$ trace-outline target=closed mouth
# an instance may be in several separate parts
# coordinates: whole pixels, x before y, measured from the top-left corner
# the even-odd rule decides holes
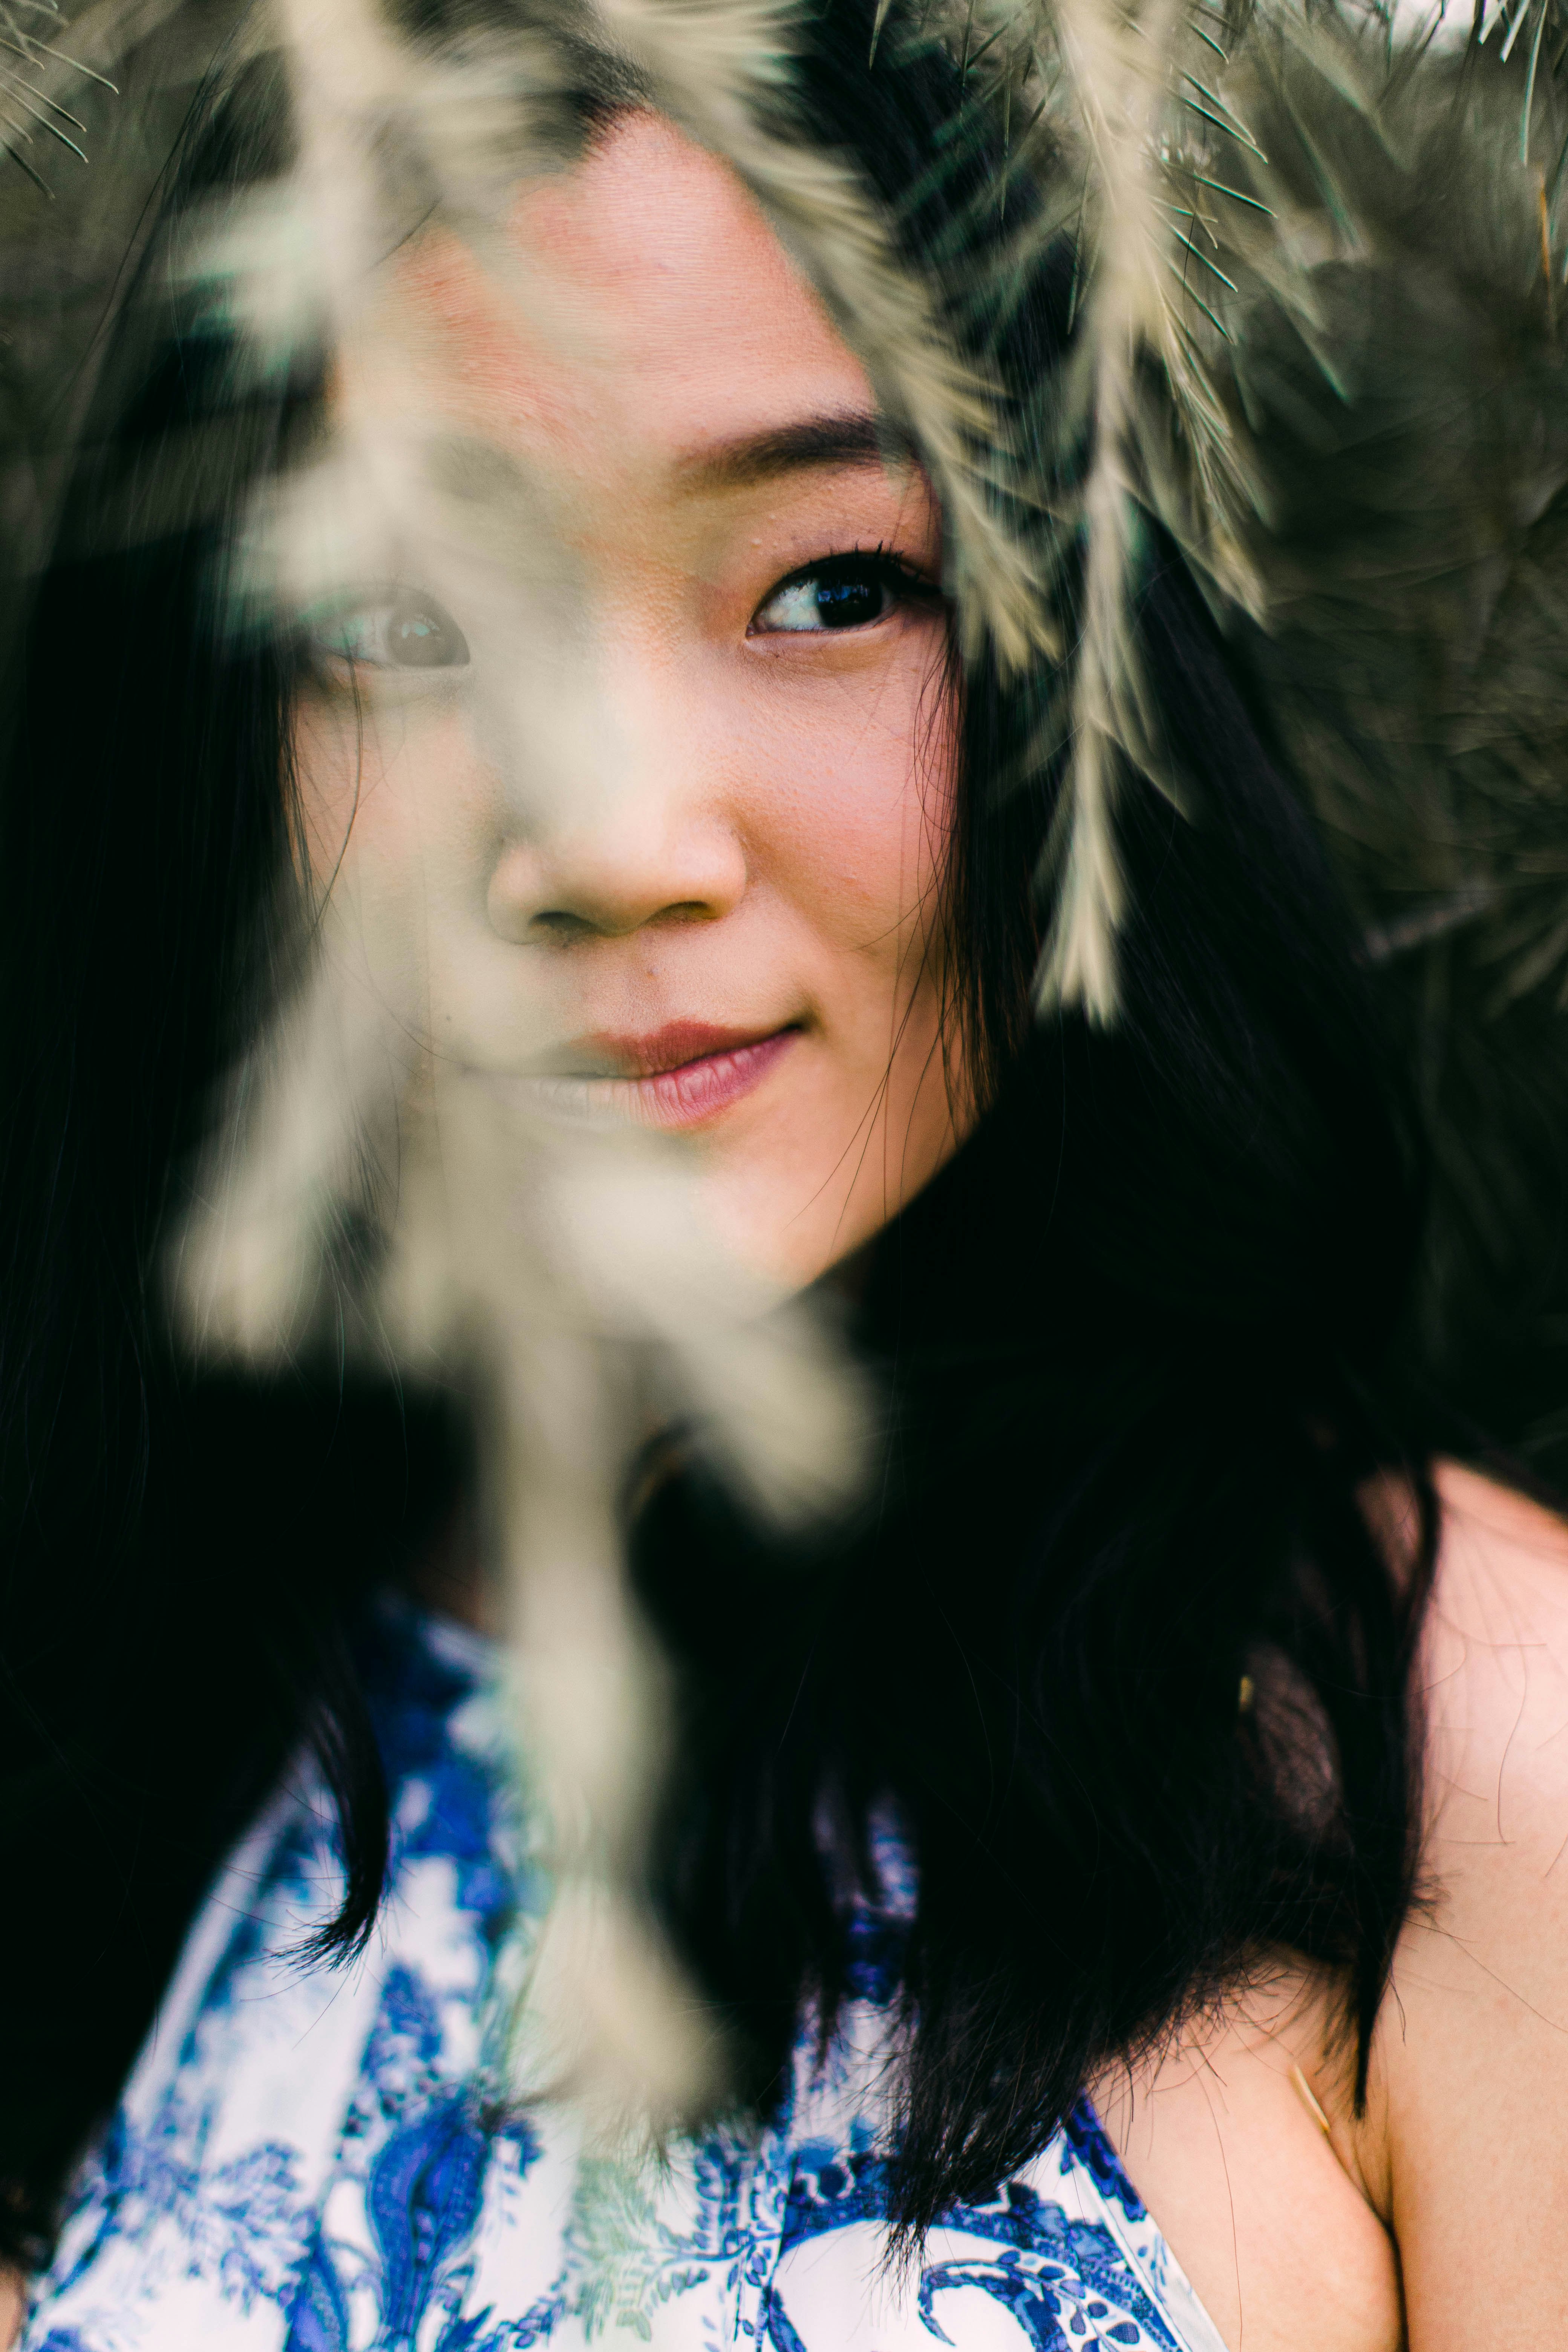
[[[545,1108],[573,1120],[627,1122],[669,1129],[694,1129],[711,1120],[756,1089],[801,1034],[801,1024],[793,1022],[764,1034],[737,1035],[700,1024],[680,1024],[642,1038],[600,1036],[583,1041],[583,1049],[621,1067],[602,1071],[573,1071],[533,1078],[530,1083]]]

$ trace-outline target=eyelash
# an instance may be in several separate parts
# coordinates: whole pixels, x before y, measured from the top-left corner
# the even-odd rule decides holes
[[[939,586],[880,541],[874,547],[840,551],[815,559],[793,571],[773,583],[758,605],[748,634],[775,634],[756,631],[756,619],[790,589],[820,582],[871,574],[902,604],[931,610],[940,609],[943,601]],[[828,630],[801,634],[848,634]]]

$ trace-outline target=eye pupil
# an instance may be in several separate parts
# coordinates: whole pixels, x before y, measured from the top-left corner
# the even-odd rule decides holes
[[[367,669],[442,669],[467,667],[470,657],[468,644],[456,622],[428,595],[408,592],[398,594],[369,595],[322,612],[308,627],[309,641],[327,658]]]
[[[388,623],[388,641],[394,661],[402,667],[447,667],[459,658],[454,640],[457,635],[426,605],[410,602],[395,607]]]
[[[816,611],[824,625],[830,630],[864,625],[882,616],[887,591],[882,580],[862,574],[819,580],[816,589]]]
[[[781,583],[755,613],[748,635],[848,633],[882,622],[903,604],[929,606],[931,598],[915,574],[898,560],[877,552],[836,555],[802,568]]]

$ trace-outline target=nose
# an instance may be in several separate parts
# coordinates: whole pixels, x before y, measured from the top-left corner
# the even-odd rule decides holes
[[[736,907],[748,884],[747,856],[722,789],[723,747],[705,740],[702,715],[677,692],[649,695],[646,677],[635,698],[619,697],[612,780],[588,778],[574,806],[504,844],[489,882],[488,911],[492,929],[509,940],[566,943],[627,936],[647,929],[718,919]]]
[[[621,938],[649,928],[717,919],[735,906],[745,889],[746,871],[742,846],[728,829],[711,822],[672,822],[675,812],[641,804],[628,793],[592,828],[578,826],[546,842],[508,842],[489,882],[488,910],[492,929],[508,940],[568,944],[590,938]]]

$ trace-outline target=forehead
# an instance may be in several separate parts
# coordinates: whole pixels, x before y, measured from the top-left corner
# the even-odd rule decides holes
[[[437,231],[404,251],[394,267],[391,313],[420,403],[498,439],[602,476],[630,457],[678,467],[701,457],[704,447],[776,430],[801,417],[867,412],[875,404],[868,378],[737,175],[658,117],[640,113],[620,120],[576,168],[521,193],[506,219],[504,265],[492,270],[455,236]]]

